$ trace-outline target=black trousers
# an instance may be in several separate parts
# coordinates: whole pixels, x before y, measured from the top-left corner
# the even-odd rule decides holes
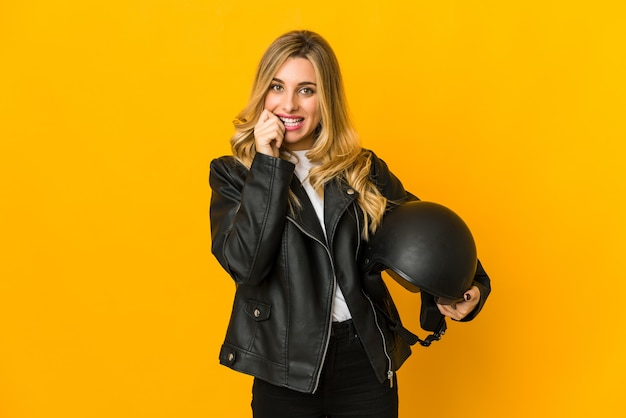
[[[376,418],[398,418],[398,396],[395,374],[393,388],[388,381],[380,383],[376,377],[370,363],[350,320],[334,324],[318,390],[313,394],[306,394],[270,384],[259,379],[254,379],[252,406],[254,418]]]

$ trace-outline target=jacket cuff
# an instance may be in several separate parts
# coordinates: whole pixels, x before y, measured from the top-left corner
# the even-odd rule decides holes
[[[275,168],[279,170],[283,171],[287,174],[293,174],[295,168],[295,164],[286,160],[261,153],[256,153],[253,159],[250,169],[251,171],[262,170],[268,167],[273,169]]]

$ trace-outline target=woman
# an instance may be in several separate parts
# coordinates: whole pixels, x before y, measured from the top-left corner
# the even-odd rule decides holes
[[[398,404],[395,372],[411,353],[409,345],[391,329],[385,316],[399,322],[398,314],[388,292],[383,300],[374,300],[362,289],[362,250],[367,239],[377,229],[386,210],[394,204],[415,199],[379,158],[361,147],[348,116],[338,61],[328,43],[315,32],[293,30],[272,43],[260,61],[249,103],[235,120],[236,133],[231,140],[233,156],[221,157],[211,162],[210,184],[212,188],[211,208],[212,252],[237,285],[230,323],[219,361],[232,369],[254,376],[252,408],[254,417],[397,417]],[[453,306],[441,306],[442,313],[458,320],[469,320],[478,313],[488,294],[490,280],[484,274],[466,294],[466,301]],[[376,312],[379,306],[386,306],[386,316]]]

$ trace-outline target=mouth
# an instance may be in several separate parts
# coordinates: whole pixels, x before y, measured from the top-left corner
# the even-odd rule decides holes
[[[283,123],[284,124],[286,129],[289,130],[298,129],[303,124],[304,120],[304,118],[298,117],[299,118],[287,117],[282,117],[281,115],[280,119]]]

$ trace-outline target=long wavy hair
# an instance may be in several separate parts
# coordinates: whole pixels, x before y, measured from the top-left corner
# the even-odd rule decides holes
[[[265,98],[274,77],[281,65],[289,58],[306,58],[312,63],[317,79],[317,91],[321,117],[320,125],[316,131],[316,141],[307,154],[308,158],[319,165],[310,170],[309,179],[312,186],[316,189],[333,180],[343,180],[358,193],[357,202],[363,213],[363,236],[367,239],[370,232],[375,232],[380,223],[386,208],[387,200],[369,178],[371,162],[369,153],[364,152],[349,116],[339,64],[334,52],[325,39],[315,32],[303,30],[289,32],[276,39],[265,52],[259,64],[248,104],[239,114],[234,121],[235,133],[231,139],[231,146],[234,157],[249,169],[256,152],[254,136],[254,128],[264,108]],[[301,207],[292,193],[292,209]],[[280,155],[284,158],[289,158],[288,152]]]

